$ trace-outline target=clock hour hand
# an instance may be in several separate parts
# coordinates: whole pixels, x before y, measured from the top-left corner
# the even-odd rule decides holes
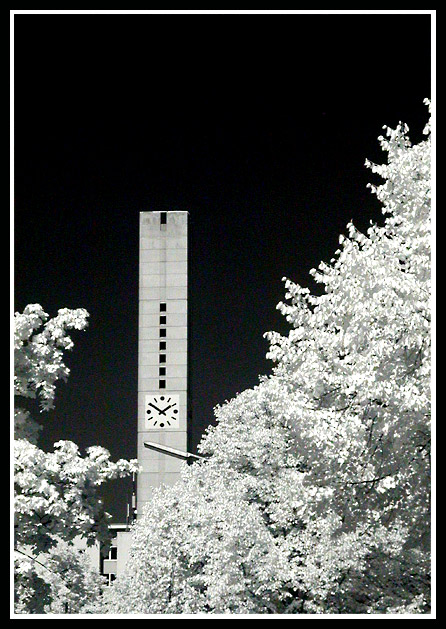
[[[164,415],[166,411],[170,408],[176,405],[174,404],[172,404],[170,405],[165,408],[164,409]]]

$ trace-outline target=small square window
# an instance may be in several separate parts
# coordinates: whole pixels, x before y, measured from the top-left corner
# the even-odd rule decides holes
[[[165,389],[166,387],[166,381],[164,380],[160,380],[159,383],[159,388],[161,389]]]
[[[160,325],[166,325],[166,319],[167,319],[166,315],[160,315]]]
[[[166,367],[159,367],[159,376],[166,376]]]
[[[159,349],[162,350],[166,350],[166,341],[160,341],[159,345]]]
[[[164,328],[160,329],[160,337],[166,337],[166,330],[167,329]]]
[[[167,212],[161,212],[160,215],[160,224],[163,225],[167,223]]]
[[[165,302],[161,302],[160,305],[160,312],[166,312],[167,308],[167,304]]]
[[[117,547],[112,546],[110,549],[109,556],[110,559],[112,560],[116,560],[117,558]]]
[[[166,355],[164,354],[160,354],[159,357],[159,363],[166,363]]]

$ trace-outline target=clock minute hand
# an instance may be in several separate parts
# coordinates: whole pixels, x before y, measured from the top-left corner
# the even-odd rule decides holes
[[[159,412],[163,414],[164,414],[164,412],[156,406],[154,404],[150,403],[147,405],[151,406]]]

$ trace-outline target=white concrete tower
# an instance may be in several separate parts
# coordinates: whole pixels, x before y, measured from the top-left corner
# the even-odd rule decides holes
[[[137,487],[137,514],[141,516],[144,505],[151,497],[153,488],[163,484],[171,485],[178,479],[181,460],[144,448],[144,441],[150,441],[181,450],[187,450],[188,421],[188,329],[187,325],[188,309],[187,297],[188,287],[188,212],[180,211],[164,212],[140,212],[139,308],[138,414],[138,460],[143,469],[138,476]]]

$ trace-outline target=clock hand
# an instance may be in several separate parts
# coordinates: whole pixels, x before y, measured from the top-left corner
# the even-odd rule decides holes
[[[151,403],[149,403],[149,406],[151,406],[157,410],[159,414],[164,415],[166,415],[166,410],[168,410],[172,405],[169,406],[164,409],[160,409]]]
[[[158,412],[163,413],[163,411],[154,405],[155,404],[150,403],[147,405],[151,406],[157,410]]]
[[[168,406],[165,408],[164,409],[164,415],[166,411],[170,408],[176,405],[175,403],[173,404],[172,404]]]

